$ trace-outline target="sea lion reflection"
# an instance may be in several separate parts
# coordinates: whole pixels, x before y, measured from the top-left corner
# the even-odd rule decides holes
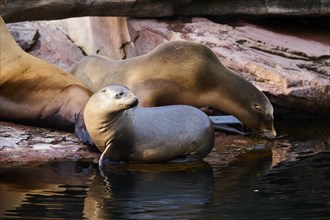
[[[128,219],[135,218],[143,218],[150,217],[157,218],[157,215],[166,215],[171,212],[171,216],[187,216],[186,210],[192,215],[199,212],[205,204],[209,203],[212,197],[213,191],[213,171],[211,166],[206,161],[187,165],[178,164],[174,165],[170,164],[126,165],[117,165],[117,167],[105,168],[104,172],[95,176],[84,204],[84,217],[93,219],[106,218],[110,219],[115,218],[124,218]]]

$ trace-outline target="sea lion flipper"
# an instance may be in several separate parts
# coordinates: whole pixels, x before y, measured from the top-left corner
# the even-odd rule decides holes
[[[99,160],[99,166],[100,168],[104,165],[107,160],[110,160],[108,159],[110,156],[110,152],[112,151],[110,151],[112,143],[111,143],[107,145],[101,156]]]
[[[83,115],[82,113],[79,113],[75,115],[75,135],[79,140],[80,141],[86,144],[93,145],[95,145],[90,136],[86,128],[84,120]]]
[[[225,116],[209,116],[209,118],[211,121],[213,125],[215,130],[217,130],[231,133],[243,135],[247,135],[250,133],[244,131],[244,125],[235,117],[231,115],[227,115]]]
[[[190,154],[188,155],[182,156],[171,159],[165,162],[170,163],[191,163],[198,162],[202,161],[202,157],[199,155],[194,155]]]

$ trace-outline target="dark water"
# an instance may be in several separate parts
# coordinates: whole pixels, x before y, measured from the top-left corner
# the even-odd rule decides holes
[[[108,165],[101,173],[96,165],[82,162],[58,162],[32,168],[7,168],[0,169],[0,187],[1,215],[2,219],[18,218],[23,219],[330,219],[330,138],[329,121],[324,120],[318,121],[314,123],[294,121],[279,124],[277,130],[281,133],[288,133],[288,138],[273,145],[271,149],[256,150],[240,156],[238,160],[232,163],[227,167],[221,167],[216,164],[202,163],[176,165],[172,164],[140,165]]]

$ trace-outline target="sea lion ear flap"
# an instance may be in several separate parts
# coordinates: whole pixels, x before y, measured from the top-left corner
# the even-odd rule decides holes
[[[256,103],[253,104],[253,109],[260,113],[262,113],[262,106],[260,104]]]

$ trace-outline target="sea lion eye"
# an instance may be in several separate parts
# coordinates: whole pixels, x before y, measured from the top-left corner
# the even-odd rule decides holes
[[[253,106],[254,110],[255,110],[261,113],[262,109],[262,106],[259,104],[255,103]]]
[[[101,93],[105,93],[107,91],[105,89],[101,91]]]
[[[119,99],[120,98],[124,95],[124,92],[121,91],[121,92],[116,93],[115,98]]]

